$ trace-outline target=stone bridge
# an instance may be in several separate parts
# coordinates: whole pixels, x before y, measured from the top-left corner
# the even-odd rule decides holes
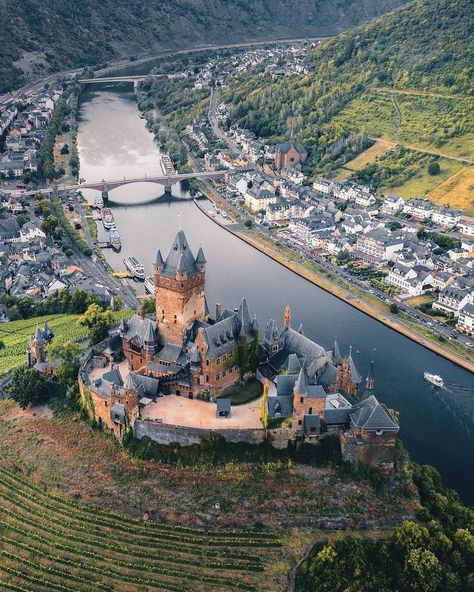
[[[80,79],[77,81],[81,84],[87,85],[103,83],[114,83],[129,82],[135,84],[143,81],[147,78],[158,78],[167,76],[163,74],[159,74],[153,75],[148,74],[144,75],[131,75],[103,77]]]

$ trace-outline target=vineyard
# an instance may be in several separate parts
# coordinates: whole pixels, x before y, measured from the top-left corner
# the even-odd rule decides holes
[[[209,530],[144,520],[85,504],[48,492],[16,473],[0,466],[0,588],[4,590],[40,592],[139,591],[157,590],[172,591],[245,590],[250,592],[265,589],[265,566],[281,545],[275,534],[266,531],[225,529]]]
[[[62,343],[68,341],[76,341],[86,337],[87,331],[85,328],[78,327],[76,323],[80,315],[57,314],[23,320],[9,322],[4,324],[0,324],[0,339],[5,345],[4,349],[0,351],[0,376],[6,372],[19,366],[26,363],[26,351],[28,339],[34,334],[37,324],[42,328],[46,319],[50,328],[54,334],[54,343]]]

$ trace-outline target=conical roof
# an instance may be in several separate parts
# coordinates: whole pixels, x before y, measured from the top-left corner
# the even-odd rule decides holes
[[[164,261],[160,249],[158,249],[156,257],[156,266],[159,267],[163,267],[164,265]]]
[[[241,302],[237,315],[238,318],[241,324],[240,332],[246,334],[250,334],[252,322],[251,321],[247,303],[245,296]]]
[[[191,350],[191,358],[190,360],[192,365],[200,365],[201,363],[201,358],[199,350],[197,346],[193,346],[195,347]]]
[[[175,277],[178,271],[181,273],[186,272],[190,277],[201,272],[196,265],[194,257],[183,230],[179,230],[174,240],[163,267],[161,274],[171,277]]]
[[[351,346],[349,353],[348,359],[349,363],[351,378],[352,381],[357,384],[361,384],[362,378],[360,375],[352,358],[352,348]]]
[[[295,391],[299,393],[306,393],[308,389],[307,384],[306,375],[305,371],[304,366],[302,366],[299,373],[298,378],[295,384]]]
[[[299,333],[304,336],[305,335],[303,327],[303,324],[301,323],[298,329],[298,333]]]
[[[254,317],[252,321],[252,330],[254,331],[258,331],[258,324],[256,314],[254,314]]]
[[[206,259],[204,255],[204,253],[202,247],[200,247],[195,261],[198,264],[204,264],[206,263]]]
[[[337,340],[335,340],[334,343],[332,352],[333,356],[333,359],[335,364],[339,364],[341,363],[343,358],[342,357],[338,344]]]
[[[150,320],[145,319],[145,323],[147,321],[146,325],[143,339],[145,343],[149,343],[154,344],[156,341],[156,336],[153,324]]]

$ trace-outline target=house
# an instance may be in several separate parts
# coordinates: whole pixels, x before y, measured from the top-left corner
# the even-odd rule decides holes
[[[389,261],[393,261],[395,257],[395,253],[403,249],[403,240],[385,229],[377,229],[367,232],[365,235],[358,237],[355,255],[358,258],[368,263],[379,265]]]
[[[459,314],[466,304],[472,304],[473,300],[473,292],[453,287],[448,287],[439,292],[438,300],[433,303],[433,309],[438,310],[455,317],[459,317]]]
[[[474,304],[468,302],[459,312],[458,321],[456,325],[456,329],[461,332],[471,337],[474,337]]]
[[[36,238],[45,238],[46,234],[32,222],[28,222],[24,224],[20,230],[20,236],[19,241],[22,243],[30,242],[32,240]]]
[[[474,218],[467,216],[462,216],[457,224],[457,228],[460,233],[468,237],[474,237]]]
[[[397,262],[390,270],[385,280],[386,284],[396,287],[402,297],[410,297],[419,296],[429,291],[433,290],[434,277],[430,269],[423,266],[406,267]]]
[[[403,199],[399,196],[395,195],[390,195],[385,198],[384,202],[381,207],[381,212],[384,214],[388,214],[395,215],[403,209],[405,203]]]
[[[433,223],[445,227],[453,227],[460,221],[461,217],[461,213],[447,207],[435,207],[433,211],[431,219]]]
[[[434,208],[432,204],[427,200],[416,199],[412,199],[404,204],[403,208],[403,212],[411,215],[413,219],[421,221],[427,219],[431,219],[433,212]]]
[[[277,203],[279,199],[277,195],[269,189],[253,187],[246,191],[244,196],[245,206],[252,212],[257,212],[261,210],[266,210],[268,205]]]
[[[300,200],[295,199],[293,200],[282,200],[281,202],[269,204],[266,210],[265,217],[265,221],[272,222],[304,217],[305,213],[309,208],[309,206]]]
[[[332,183],[328,180],[324,178],[318,178],[313,181],[312,188],[320,193],[327,195],[331,193],[331,189]]]

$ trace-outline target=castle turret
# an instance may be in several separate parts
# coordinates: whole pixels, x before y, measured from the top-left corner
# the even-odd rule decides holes
[[[290,307],[288,304],[285,308],[284,315],[284,329],[288,329],[290,327],[291,321],[292,312]]]
[[[195,319],[206,318],[205,285],[205,259],[202,249],[199,250],[198,257],[194,258],[184,233],[181,229],[177,234],[165,262],[158,250],[155,266],[156,318],[159,330],[165,341],[178,345],[182,345],[186,329],[190,327]]]
[[[365,384],[366,390],[370,392],[374,390],[375,383],[374,378],[374,363],[375,362],[371,361],[369,371],[367,375]]]

